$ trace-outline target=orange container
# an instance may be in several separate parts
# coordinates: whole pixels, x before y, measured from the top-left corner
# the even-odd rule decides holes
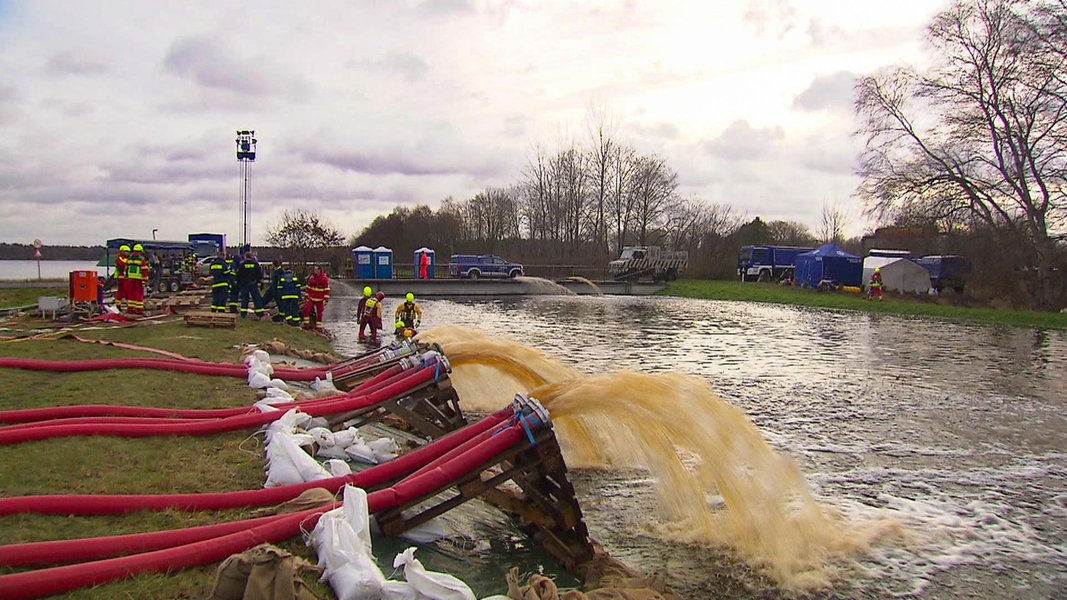
[[[72,302],[96,302],[97,298],[98,274],[96,271],[72,271],[69,275],[69,297]]]

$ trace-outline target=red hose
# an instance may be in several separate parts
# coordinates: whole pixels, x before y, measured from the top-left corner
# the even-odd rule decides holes
[[[140,368],[194,373],[217,376],[247,377],[247,367],[241,364],[223,363],[214,363],[196,360],[183,360],[147,357],[131,358],[99,359],[55,361],[51,360],[4,357],[0,359],[0,368],[16,368],[26,370],[65,372],[75,372],[118,369]],[[315,367],[304,369],[284,367],[274,367],[274,377],[292,381],[310,381],[316,378],[324,378],[329,367]]]
[[[434,460],[471,439],[496,426],[511,415],[511,409],[507,408],[444,436],[424,446],[402,455],[391,461],[348,476],[263,489],[213,493],[139,495],[44,495],[12,497],[0,499],[0,516],[24,513],[76,515],[117,514],[142,510],[217,510],[275,504],[293,499],[308,488],[322,487],[336,493],[346,482],[366,488],[374,487],[386,482],[395,480]]]
[[[63,419],[68,418],[121,416],[126,417],[149,417],[174,419],[189,418],[203,419],[208,418],[220,418],[249,413],[256,409],[249,407],[240,407],[217,409],[180,409],[92,404],[90,405],[74,405],[0,411],[0,423],[21,423]],[[284,408],[360,392],[368,393],[380,387],[386,381],[405,371],[397,365],[382,372],[349,391],[335,396],[298,401],[277,405]],[[429,367],[438,363],[433,361],[423,367],[416,367],[412,370]]]
[[[262,426],[281,417],[286,411],[281,410],[272,412],[239,415],[220,419],[196,420],[192,422],[140,424],[79,424],[63,426],[44,426],[7,431],[7,428],[0,428],[0,445],[18,443],[43,439],[83,435],[112,435],[124,437],[146,437],[162,435],[206,435]],[[435,375],[434,369],[424,368],[409,374],[368,394],[352,397],[340,397],[336,400],[314,402],[302,405],[301,410],[313,417],[361,409],[409,391],[433,379]]]
[[[175,547],[117,558],[0,576],[0,588],[7,599],[35,598],[62,593],[73,589],[102,583],[148,571],[171,571],[218,561],[230,555],[262,543],[273,543],[295,536],[303,530],[312,528],[324,512],[339,505],[329,506],[276,517],[268,522],[234,533]],[[509,428],[497,433],[478,446],[429,472],[419,472],[391,487],[368,494],[368,509],[372,514],[390,509],[440,489],[442,481],[453,482],[492,459],[521,439],[524,434],[519,425],[513,424]]]

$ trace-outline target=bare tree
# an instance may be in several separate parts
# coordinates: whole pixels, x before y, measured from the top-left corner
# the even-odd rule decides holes
[[[841,244],[845,239],[845,229],[848,224],[848,219],[844,210],[836,203],[824,203],[822,207],[821,224],[819,231],[820,238],[825,243],[830,243]]]
[[[1051,276],[1063,258],[1063,249],[1057,246],[1057,232],[1067,218],[1067,103],[1067,57],[1063,51],[1065,1],[983,0],[957,0],[949,9],[936,16],[928,31],[937,64],[924,73],[903,69],[862,79],[857,87],[857,111],[863,118],[867,147],[861,159],[862,192],[871,212],[882,217],[901,211],[925,215],[929,220],[949,219],[971,223],[996,234],[1000,244],[1020,251],[1002,254],[1018,261],[1005,272],[1028,274],[1023,278],[1033,305],[1050,309],[1064,304],[1064,278]]]
[[[662,224],[667,213],[672,207],[677,186],[677,174],[667,165],[663,159],[655,155],[641,156],[635,161],[632,193],[634,198],[633,211],[636,240],[639,245],[647,245],[650,230]]]
[[[322,259],[327,257],[328,250],[344,244],[344,235],[332,224],[320,217],[317,211],[304,209],[290,209],[285,211],[277,224],[268,227],[266,239],[271,245],[281,248],[283,256],[288,263],[295,266],[299,265],[298,270],[306,271],[306,266],[316,258]]]
[[[632,187],[636,169],[636,153],[632,148],[616,146],[611,154],[611,180],[608,204],[614,231],[613,235],[615,245],[613,253],[617,254],[626,243],[630,241],[635,210],[636,195],[632,191]]]
[[[795,221],[775,220],[766,224],[766,231],[772,244],[798,246],[811,246],[817,241],[815,237],[808,226]]]
[[[617,144],[613,137],[614,127],[610,124],[605,110],[591,110],[588,116],[588,123],[591,145],[590,153],[586,162],[590,184],[589,194],[591,203],[590,210],[590,235],[595,247],[602,252],[601,258],[606,258],[609,251],[608,244],[607,221],[609,197],[612,180],[612,160]]]

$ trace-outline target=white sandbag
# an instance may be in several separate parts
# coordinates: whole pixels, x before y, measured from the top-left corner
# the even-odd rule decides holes
[[[315,452],[315,456],[322,458],[333,459],[347,459],[348,455],[345,448],[337,445],[330,446],[318,446]]]
[[[444,521],[439,518],[433,518],[428,521],[411,528],[399,534],[399,537],[410,542],[420,544],[429,544],[448,537],[451,535],[451,529]]]
[[[271,487],[289,484],[326,479],[331,477],[330,473],[318,462],[298,446],[294,436],[279,432],[272,435],[267,447],[268,472],[264,487]]]
[[[311,389],[317,392],[340,392],[333,383],[332,372],[327,372],[324,379],[316,378],[309,385]]]
[[[330,473],[334,477],[341,477],[349,475],[352,473],[351,468],[345,460],[336,458],[332,458],[323,462],[323,465]]]
[[[352,486],[345,486],[343,507],[326,512],[319,520],[310,537],[310,543],[315,547],[319,566],[324,569],[322,579],[328,582],[339,600],[375,600],[381,597],[381,589],[385,579],[373,558],[369,528],[369,517],[365,490]]]
[[[409,583],[404,581],[386,580],[382,586],[380,598],[383,600],[422,600],[416,589]]]
[[[346,455],[353,460],[370,464],[378,464],[378,461],[373,450],[363,442],[357,442],[345,448]]]
[[[276,399],[280,402],[285,401],[294,401],[294,397],[287,391],[279,388],[271,387],[264,390],[265,398],[268,399]]]
[[[396,458],[399,453],[399,447],[396,441],[390,438],[383,437],[365,443],[370,448],[374,455],[376,463],[387,462]]]
[[[268,363],[257,362],[253,362],[248,365],[248,372],[259,372],[269,376],[273,374],[273,366]]]
[[[307,433],[313,437],[316,443],[322,446],[333,446],[336,444],[333,432],[327,428],[323,427],[312,427],[308,429]]]
[[[415,547],[411,547],[396,556],[393,563],[394,568],[404,567],[404,577],[416,590],[420,597],[429,600],[477,600],[472,590],[461,580],[449,574],[429,571],[414,557]]]
[[[339,446],[346,447],[351,445],[357,441],[360,437],[357,429],[353,427],[346,428],[348,429],[333,432],[334,436],[335,444]]]
[[[266,375],[257,371],[249,371],[248,376],[248,386],[257,389],[269,387],[271,384],[270,378]]]
[[[275,378],[269,381],[269,386],[283,390],[288,390],[289,388],[288,384],[282,379]]]

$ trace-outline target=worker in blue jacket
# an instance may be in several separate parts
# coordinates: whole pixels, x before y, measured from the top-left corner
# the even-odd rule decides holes
[[[302,316],[299,303],[302,292],[302,287],[298,276],[294,274],[292,270],[287,267],[281,267],[274,293],[279,312],[285,323],[292,326],[300,326],[302,322]]]

